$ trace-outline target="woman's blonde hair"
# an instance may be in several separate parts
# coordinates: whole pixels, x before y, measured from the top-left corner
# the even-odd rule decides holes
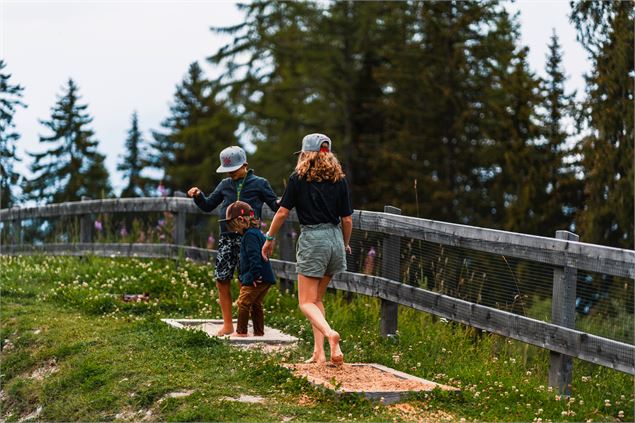
[[[328,182],[335,183],[346,177],[339,162],[335,155],[331,152],[300,152],[295,169],[297,175],[309,182]]]

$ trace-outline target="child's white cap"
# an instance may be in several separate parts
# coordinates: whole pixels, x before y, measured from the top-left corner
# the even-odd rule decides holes
[[[232,172],[238,169],[242,166],[247,162],[246,154],[244,150],[240,147],[236,146],[228,147],[221,151],[220,156],[220,165],[215,172],[219,173],[223,173]]]

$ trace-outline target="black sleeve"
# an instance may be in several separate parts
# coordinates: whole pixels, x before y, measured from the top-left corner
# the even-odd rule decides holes
[[[280,202],[280,206],[290,210],[294,208],[296,204],[297,180],[297,176],[293,173],[290,177],[285,191]]]
[[[348,188],[348,184],[345,178],[340,181],[340,186],[338,202],[338,213],[340,217],[345,217],[349,216],[353,214],[353,210],[350,193]]]
[[[263,183],[261,193],[260,191],[262,201],[267,204],[272,211],[275,212],[279,209],[279,205],[277,201],[277,197],[270,184],[269,181],[263,178],[262,181]]]

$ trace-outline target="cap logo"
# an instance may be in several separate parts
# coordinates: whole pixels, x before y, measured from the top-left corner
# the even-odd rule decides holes
[[[223,164],[226,166],[228,166],[232,164],[232,161],[230,157],[226,156],[227,157],[223,157]]]

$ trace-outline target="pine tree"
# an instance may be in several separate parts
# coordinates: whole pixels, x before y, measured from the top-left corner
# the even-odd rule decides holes
[[[94,131],[87,126],[93,121],[87,111],[87,104],[81,104],[77,86],[73,80],[69,79],[68,86],[52,108],[51,119],[40,123],[53,134],[46,136],[40,136],[40,143],[52,144],[51,148],[41,153],[28,153],[34,160],[30,168],[35,177],[27,181],[24,192],[33,200],[55,203],[80,200],[82,196],[101,198],[111,195],[111,188],[104,162],[104,156],[97,151],[98,141],[94,140]]]
[[[254,159],[269,165],[264,172],[278,189],[293,167],[293,160],[272,161],[271,157],[287,157],[298,148],[302,135],[314,131],[329,133],[352,186],[354,205],[359,208],[380,209],[386,204],[400,206],[404,212],[447,221],[503,226],[505,206],[492,186],[501,169],[501,158],[513,123],[510,114],[495,113],[515,105],[502,86],[503,81],[510,83],[512,72],[523,83],[533,104],[537,80],[523,65],[515,69],[512,62],[517,55],[518,35],[512,31],[512,20],[499,2],[351,2],[310,3],[257,1],[241,7],[247,11],[244,23],[222,31],[233,36],[234,40],[211,57],[213,63],[224,64],[227,70],[220,79],[236,110],[240,110],[248,129],[258,140]],[[523,147],[529,135],[522,135]]]
[[[152,146],[156,152],[148,165],[164,171],[163,182],[168,189],[184,191],[195,184],[206,190],[213,187],[222,177],[214,172],[218,165],[218,154],[222,148],[238,143],[235,134],[238,127],[238,120],[218,97],[218,88],[203,76],[203,72],[198,63],[194,62],[189,66],[188,73],[176,90],[173,103],[170,107],[170,116],[161,123],[163,130],[153,132],[154,141]]]
[[[19,85],[14,85],[10,82],[11,74],[3,73],[6,63],[0,59],[0,208],[8,208],[15,204],[16,200],[15,194],[12,188],[19,185],[22,178],[14,169],[14,163],[20,160],[16,155],[16,144],[20,137],[18,133],[14,131],[15,125],[13,120],[17,107],[26,107],[21,99],[24,88]]]
[[[506,136],[498,140],[502,152],[501,171],[497,178],[502,186],[504,218],[503,227],[511,231],[535,234],[542,233],[538,211],[545,198],[546,183],[544,179],[545,153],[545,146],[537,144],[540,129],[537,123],[536,110],[541,101],[539,90],[539,80],[529,71],[526,56],[528,49],[523,48],[513,60],[513,69],[502,85],[502,89],[508,93],[509,99],[501,117],[503,121],[509,124],[506,128]]]
[[[122,171],[127,182],[126,187],[122,190],[121,197],[137,197],[151,194],[149,185],[153,182],[149,178],[142,176],[142,172],[148,162],[147,153],[143,136],[138,126],[138,116],[136,111],[132,113],[131,122],[131,127],[128,132],[128,136],[125,143],[126,154],[118,165],[117,170]]]
[[[327,51],[319,41],[311,39],[322,21],[313,2],[280,2],[268,0],[258,0],[238,6],[245,14],[245,22],[233,27],[217,29],[216,31],[233,36],[233,40],[210,57],[209,61],[222,67],[226,70],[215,82],[227,91],[233,110],[239,113],[245,126],[245,133],[258,148],[251,160],[258,172],[267,176],[276,190],[280,189],[294,167],[293,160],[271,160],[271,158],[292,158],[291,154],[297,150],[303,135],[310,132],[328,132],[321,118],[324,113],[320,109],[322,98],[313,88],[318,81],[310,74],[317,70],[310,64]],[[337,138],[329,133],[336,142]]]
[[[635,11],[632,1],[613,2],[590,2],[580,1],[573,4],[571,18],[578,30],[578,38],[587,51],[593,63],[591,74],[586,75],[587,87],[586,97],[582,110],[581,119],[586,135],[581,143],[582,163],[585,180],[585,204],[579,220],[579,232],[583,241],[603,244],[630,249],[634,248],[634,184],[633,147],[634,141],[633,122],[633,85],[635,70],[634,53],[634,19]]]
[[[570,136],[564,127],[566,118],[571,117],[574,110],[575,100],[575,93],[566,93],[564,85],[566,78],[562,64],[562,55],[561,46],[554,29],[549,45],[546,67],[547,78],[542,82],[543,100],[542,132],[545,139],[543,164],[540,171],[547,173],[543,179],[546,183],[537,207],[539,221],[540,235],[553,236],[556,230],[570,230],[575,223],[575,219],[583,201],[582,182],[575,177],[576,169],[572,147],[567,145]]]

